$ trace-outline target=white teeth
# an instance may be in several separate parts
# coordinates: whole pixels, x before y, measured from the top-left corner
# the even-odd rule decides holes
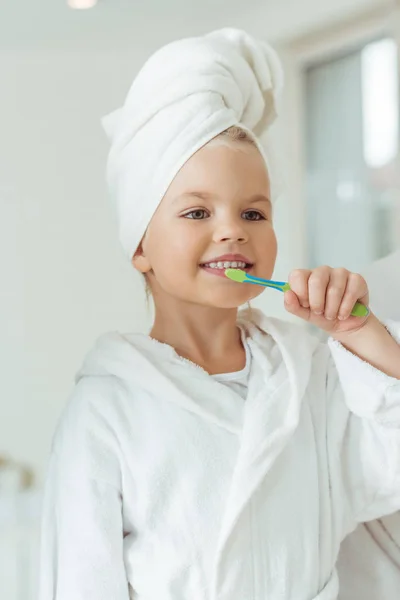
[[[237,268],[243,269],[247,266],[245,262],[233,261],[221,261],[217,262],[213,262],[203,265],[212,268],[220,269]]]

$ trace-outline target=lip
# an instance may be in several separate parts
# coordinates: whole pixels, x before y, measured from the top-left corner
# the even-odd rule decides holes
[[[235,262],[244,262],[250,266],[243,269],[248,273],[250,272],[254,265],[246,256],[239,254],[225,254],[218,257],[213,258],[206,261],[200,265],[203,270],[210,274],[215,276],[224,278],[226,281],[231,282],[225,275],[225,269],[217,269],[203,266],[212,262],[222,262],[226,261]]]
[[[201,264],[202,266],[213,262],[223,262],[227,261],[232,262],[244,262],[253,266],[254,263],[247,257],[241,254],[225,254],[218,257],[214,257],[202,262]]]

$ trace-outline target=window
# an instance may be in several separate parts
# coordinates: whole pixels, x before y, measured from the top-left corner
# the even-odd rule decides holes
[[[306,104],[307,197],[309,261],[311,267],[323,264],[345,267],[360,272],[373,261],[391,252],[400,242],[400,176],[399,153],[399,112],[397,47],[393,39],[388,38],[372,42],[349,53],[336,56],[322,63],[309,65],[305,72]]]

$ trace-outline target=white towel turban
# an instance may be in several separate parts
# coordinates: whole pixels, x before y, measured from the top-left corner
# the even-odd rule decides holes
[[[169,44],[157,51],[145,64],[135,79],[122,108],[103,118],[103,126],[111,142],[107,171],[108,185],[116,203],[121,243],[129,258],[133,256],[159,204],[173,179],[185,162],[205,144],[231,126],[238,125],[250,133],[263,155],[269,169],[272,200],[277,197],[277,183],[272,172],[271,155],[260,140],[277,116],[276,97],[283,84],[283,76],[279,58],[269,45],[255,40],[245,32],[233,29],[223,29],[204,36],[180,40]]]

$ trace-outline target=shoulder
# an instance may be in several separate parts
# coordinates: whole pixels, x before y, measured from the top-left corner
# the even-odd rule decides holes
[[[68,399],[64,412],[64,417],[74,420],[78,418],[83,419],[92,415],[96,415],[99,419],[108,417],[117,409],[120,402],[125,393],[123,382],[112,374],[101,376],[85,376],[78,379],[73,390]]]
[[[69,396],[60,416],[54,433],[52,446],[55,451],[63,447],[68,447],[74,444],[85,444],[93,438],[101,439],[105,442],[112,445],[118,420],[118,415],[121,411],[121,402],[125,392],[120,382],[115,377],[109,376],[98,377],[90,376],[79,379]]]

